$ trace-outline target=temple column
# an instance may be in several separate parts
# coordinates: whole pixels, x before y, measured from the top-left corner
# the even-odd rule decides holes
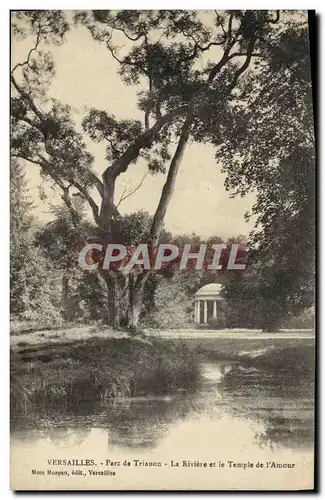
[[[200,324],[200,300],[198,300],[197,302],[196,300],[197,310],[197,323]]]
[[[204,322],[206,325],[207,321],[207,300],[204,300]]]
[[[217,301],[214,301],[213,304],[213,318],[216,319],[217,319]]]

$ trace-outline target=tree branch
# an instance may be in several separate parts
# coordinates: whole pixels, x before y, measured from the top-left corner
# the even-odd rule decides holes
[[[228,26],[227,35],[228,43],[230,44],[232,40],[231,41],[232,35],[232,24],[233,18],[233,14],[232,12],[229,16],[228,22]]]
[[[114,161],[112,165],[105,170],[103,174],[104,183],[105,185],[105,177],[115,178],[126,171],[128,167],[128,165],[138,157],[141,149],[145,147],[150,146],[156,136],[165,125],[173,120],[183,110],[185,110],[185,105],[164,115],[156,121],[156,123],[149,129],[144,132],[131,144],[120,158]]]
[[[227,33],[224,28],[224,24],[223,22],[224,18],[221,18],[220,24],[219,25],[221,28],[225,37],[227,37]],[[220,18],[220,16],[218,12],[218,11],[215,10],[214,12],[215,12],[217,18],[217,22]]]
[[[203,52],[207,51],[213,46],[220,46],[225,44],[227,40],[227,38],[219,42],[213,41],[215,42],[210,42],[209,44],[204,47],[199,44],[194,38],[195,37],[191,37],[194,41],[195,42],[192,54],[188,56],[178,60],[176,67],[177,69],[183,62],[187,62],[192,60],[197,56],[199,52]]]
[[[223,55],[219,61],[213,68],[210,72],[207,82],[211,84],[215,77],[227,62],[228,62],[229,58],[229,53],[232,47],[233,46],[230,46],[226,48]]]
[[[43,121],[45,117],[44,116],[42,112],[38,109],[33,100],[31,96],[24,91],[17,82],[13,75],[11,75],[11,81],[14,86],[19,94],[29,103],[30,107],[37,117],[42,121]]]
[[[63,189],[63,193],[62,198],[66,205],[71,215],[72,221],[77,230],[78,229],[80,228],[80,216],[78,212],[74,207],[69,194],[69,186],[61,188]]]
[[[145,67],[140,67],[139,64],[130,60],[125,58],[122,61],[115,53],[116,49],[120,47],[114,47],[110,45],[110,40],[107,40],[106,43],[107,48],[108,48],[111,53],[112,56],[120,65],[125,64],[130,66],[134,66],[140,69],[141,69],[141,71],[148,76],[148,73]]]
[[[249,54],[247,52],[243,53],[239,52],[235,52],[229,56],[228,61],[234,58],[235,57],[247,57]],[[251,57],[263,57],[263,54],[255,52],[257,53],[254,53],[254,51],[251,55]]]
[[[141,180],[137,186],[132,190],[128,192],[127,193],[125,188],[122,193],[119,201],[116,205],[117,209],[121,203],[126,199],[131,196],[140,189],[146,177],[148,176],[149,172],[148,170],[143,176]]]
[[[97,205],[88,192],[80,183],[71,178],[68,179],[69,185],[65,187],[64,181],[55,173],[51,167],[51,163],[40,155],[39,155],[39,160],[20,154],[15,155],[11,155],[23,159],[31,163],[39,165],[44,172],[62,189],[63,193],[63,198],[66,203],[67,201],[67,190],[72,184],[80,192],[91,208],[95,222],[95,223],[99,225],[99,209]]]
[[[76,187],[88,203],[92,210],[93,217],[96,224],[99,225],[100,221],[99,220],[99,208],[93,199],[89,194],[86,188],[85,188],[79,183],[78,182],[71,179],[70,181],[73,186]]]
[[[123,33],[126,37],[127,38],[132,41],[137,41],[142,37],[146,36],[146,33],[144,32],[139,33],[139,34],[134,37],[133,37],[126,32],[124,28],[120,27],[117,27],[114,23],[111,27],[114,29],[119,31]]]
[[[95,202],[89,194],[86,188],[82,186],[79,182],[74,179],[70,177],[66,180],[72,185],[78,189],[88,203],[92,211],[95,223],[99,225],[99,208]],[[47,153],[51,156],[52,156],[51,152],[48,151],[45,142],[45,146]],[[100,183],[102,187],[102,183],[99,180],[95,175],[96,174],[92,174]],[[53,179],[54,179],[52,172],[51,175]],[[50,165],[49,161],[47,163]],[[45,158],[44,161],[46,161]]]
[[[31,58],[32,53],[37,50],[40,40],[41,30],[41,26],[39,26],[36,41],[35,46],[32,48],[30,50],[27,57],[27,60],[22,63],[17,63],[14,67],[11,72],[11,76],[13,74],[15,70],[19,67],[24,67],[25,65],[29,66],[30,56]]]
[[[248,45],[246,58],[244,63],[236,72],[233,80],[229,88],[229,92],[231,92],[235,87],[241,74],[245,72],[249,65],[251,60],[255,42],[256,41],[255,37],[252,37]]]
[[[103,184],[100,180],[96,175],[96,174],[89,170],[88,175],[90,179],[93,183],[102,198],[103,195]]]
[[[114,154],[116,155],[120,155],[121,154],[121,150],[120,152],[115,146],[114,147],[113,140],[106,136],[105,137],[105,138],[110,145]]]

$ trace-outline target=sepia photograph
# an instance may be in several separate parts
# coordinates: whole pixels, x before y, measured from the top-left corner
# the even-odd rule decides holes
[[[316,216],[315,89],[315,12],[303,10],[174,10],[11,10],[10,19],[10,489],[16,491],[299,491],[315,489],[315,220]]]

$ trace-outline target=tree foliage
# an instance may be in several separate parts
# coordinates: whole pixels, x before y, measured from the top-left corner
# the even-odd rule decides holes
[[[242,283],[234,282],[232,292],[234,297],[244,296],[248,306],[260,310],[259,325],[268,329],[276,328],[283,316],[296,314],[301,310],[312,305],[314,300],[315,195],[315,153],[309,48],[308,43],[308,30],[305,26],[298,30],[289,24],[287,31],[278,35],[278,47],[274,48],[269,62],[258,74],[251,77],[262,89],[258,97],[252,97],[251,89],[242,84],[242,105],[234,107],[234,112],[221,139],[217,156],[226,174],[226,187],[243,196],[253,189],[256,194],[256,201],[251,212],[256,218],[255,228],[251,236],[251,274],[242,277]],[[271,81],[269,77],[271,71],[276,71]]]
[[[282,289],[278,315],[284,311],[289,300],[294,308],[307,303],[310,272],[301,263],[298,247],[299,232],[303,231],[303,249],[311,251],[313,212],[313,161],[314,155],[308,45],[308,31],[304,20],[287,11],[243,10],[212,12],[208,16],[196,11],[77,11],[73,23],[87,27],[93,42],[105,45],[109,54],[118,63],[120,77],[124,83],[138,88],[137,107],[143,114],[142,122],[131,117],[119,119],[107,109],[89,109],[83,121],[83,132],[77,131],[71,108],[47,96],[48,85],[55,72],[55,66],[49,49],[51,44],[62,44],[70,27],[63,11],[17,11],[12,14],[13,37],[34,37],[35,43],[23,61],[16,64],[11,71],[12,97],[12,157],[39,166],[43,176],[59,189],[76,229],[81,232],[82,223],[73,203],[73,195],[78,194],[90,208],[98,235],[105,244],[113,241],[121,220],[115,201],[116,183],[120,176],[141,159],[145,161],[151,174],[166,173],[166,180],[145,237],[154,249],[163,234],[164,220],[174,189],[179,167],[186,147],[190,140],[215,145],[217,159],[226,174],[226,187],[243,196],[250,190],[257,192],[257,201],[253,208],[258,223],[251,241],[263,265],[259,275],[267,286],[259,292],[270,305],[268,290]],[[93,140],[104,143],[106,148],[106,165],[100,176],[95,175],[92,155],[87,151],[84,132]],[[102,276],[108,287],[108,296],[115,298],[110,315],[115,325],[119,315],[112,312],[118,308],[119,286],[126,287],[121,277],[109,272]],[[142,303],[144,287],[149,276],[139,276],[130,295],[137,306]],[[131,322],[139,318],[130,305]],[[99,205],[94,196],[94,189],[100,197]]]
[[[57,316],[58,296],[59,291],[56,281],[57,276],[55,269],[45,257],[41,249],[35,245],[34,236],[33,219],[31,215],[31,204],[26,191],[26,184],[24,171],[17,161],[12,161],[10,165],[10,217],[11,223],[10,234],[10,308],[13,315],[20,319],[37,319],[46,320]]]

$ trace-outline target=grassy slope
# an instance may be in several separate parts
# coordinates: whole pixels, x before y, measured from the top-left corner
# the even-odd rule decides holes
[[[121,332],[117,333],[106,327],[82,326],[58,330],[12,334],[11,339],[11,401],[13,413],[24,413],[37,406],[44,408],[64,408],[72,410],[84,401],[125,396],[151,395],[171,393],[180,390],[193,390],[199,383],[199,362],[203,360],[216,361],[239,361],[252,366],[275,370],[288,370],[312,373],[314,368],[314,338],[300,339],[263,338],[263,333],[259,339],[241,338],[203,338],[197,337],[180,340],[174,339],[152,339],[131,338]]]
[[[114,332],[111,328],[106,326],[82,325],[78,326],[74,325],[68,325],[64,327],[42,330],[34,329],[32,332],[24,329],[12,329],[10,343],[13,350],[21,347],[25,347],[30,345],[49,344],[55,344],[63,342],[75,342],[79,340],[84,340],[93,338],[94,336],[100,338],[127,338],[128,335],[118,332]]]
[[[74,410],[82,403],[89,400],[96,401],[114,397],[164,394],[181,390],[194,390],[199,380],[199,370],[196,356],[181,342],[171,343],[163,343],[156,340],[150,341],[106,332],[96,336],[88,330],[82,330],[56,332],[54,339],[52,334],[40,336],[36,333],[24,335],[24,340],[12,336],[11,363],[11,404],[13,414],[29,412],[36,407],[47,409],[53,408]]]

